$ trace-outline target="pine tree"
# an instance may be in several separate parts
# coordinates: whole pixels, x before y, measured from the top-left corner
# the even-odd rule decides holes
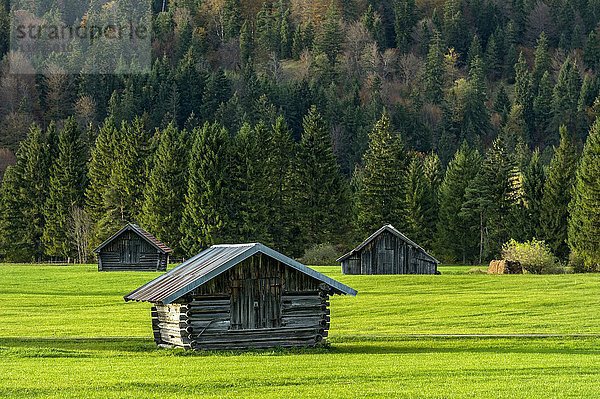
[[[488,110],[486,105],[487,99],[487,90],[482,62],[479,58],[475,58],[469,70],[468,90],[464,100],[464,117],[462,127],[462,137],[471,143],[478,143],[481,137],[485,137],[490,130],[490,120]]]
[[[426,61],[424,81],[425,97],[426,95],[427,100],[435,104],[440,104],[443,99],[444,75],[444,54],[440,35],[436,32],[429,46],[429,49]]]
[[[152,232],[158,239],[166,243],[178,252],[180,251],[179,245],[181,238],[179,230],[183,209],[183,199],[186,192],[186,171],[187,167],[186,160],[186,131],[181,132],[171,123],[167,128],[157,132],[158,146],[152,163],[153,165],[148,177],[143,193],[143,202],[141,206],[140,222],[147,230]]]
[[[521,53],[518,62],[515,66],[515,96],[514,103],[521,106],[523,110],[523,117],[528,124],[528,128],[532,128],[533,122],[533,87],[532,78],[528,68],[528,66],[523,53]]]
[[[538,93],[534,100],[533,107],[535,126],[533,137],[533,142],[537,144],[551,144],[548,142],[552,137],[552,91],[553,91],[551,79],[549,73],[545,72],[540,81],[538,88]]]
[[[331,65],[335,65],[338,54],[341,52],[341,47],[343,39],[343,33],[340,24],[340,18],[339,13],[333,2],[332,2],[328,10],[321,28],[316,38],[315,47],[316,50],[326,55]]]
[[[435,232],[437,211],[436,200],[434,189],[425,175],[424,160],[418,156],[414,156],[408,167],[406,179],[406,234],[412,239],[419,243],[426,248],[432,248],[432,244]]]
[[[349,194],[347,184],[341,174],[332,148],[330,132],[324,120],[317,110],[316,106],[312,106],[303,120],[303,130],[298,150],[297,180],[299,190],[296,194],[296,199],[300,212],[304,242],[309,245],[329,242],[336,243],[340,236],[347,231],[342,220],[349,210]]]
[[[223,23],[223,36],[226,41],[236,37],[240,34],[240,30],[242,25],[241,19],[242,13],[241,5],[240,4],[240,0],[225,0],[222,13]]]
[[[501,121],[502,124],[506,123],[509,114],[512,107],[510,99],[507,93],[504,85],[500,85],[494,103],[493,110],[500,115]]]
[[[600,231],[598,227],[600,223],[600,161],[600,119],[597,119],[591,129],[583,150],[582,158],[577,169],[572,199],[569,207],[570,211],[568,235],[568,240],[571,250],[583,259],[586,269],[590,271],[600,271]]]
[[[395,0],[393,4],[394,12],[394,25],[396,36],[396,44],[398,49],[402,52],[407,52],[410,50],[410,46],[412,42],[412,34],[417,22],[415,2],[414,0]]]
[[[510,238],[511,226],[510,212],[515,200],[515,190],[520,189],[512,184],[518,171],[516,165],[503,140],[499,137],[493,143],[486,153],[476,178],[469,181],[465,194],[465,200],[460,211],[463,217],[479,221],[477,228],[479,235],[479,263],[490,257],[498,255],[502,245]]]
[[[460,212],[466,200],[465,195],[469,182],[475,178],[480,167],[480,154],[475,150],[471,148],[464,142],[450,162],[439,190],[439,220],[437,225],[436,244],[436,252],[443,256],[445,260],[453,262],[460,261],[464,264],[476,259],[478,251],[478,233],[477,228],[480,219],[467,218]]]
[[[56,129],[51,124],[45,134],[39,127],[34,125],[30,129],[26,139],[21,142],[17,154],[16,165],[10,167],[6,170],[2,184],[0,199],[0,250],[8,260],[17,261],[38,261],[44,256],[44,249],[42,241],[45,220],[43,199],[48,197],[49,173],[51,154],[49,135]]]
[[[499,53],[498,45],[496,40],[495,35],[491,35],[488,41],[485,54],[485,68],[487,75],[492,81],[498,78],[500,74],[500,61],[498,53]]]
[[[102,214],[98,221],[96,233],[101,241],[107,238],[126,223],[137,221],[140,213],[143,196],[143,187],[147,179],[146,160],[149,156],[149,143],[148,133],[141,119],[137,118],[132,123],[123,123],[120,129],[114,131],[112,150],[112,164],[107,175],[107,183],[102,194]]]
[[[560,126],[565,125],[568,131],[573,132],[577,138],[579,131],[579,123],[578,104],[581,82],[575,59],[567,58],[561,68],[553,93],[553,127],[556,131]]]
[[[575,178],[575,171],[578,157],[573,138],[570,135],[566,127],[562,126],[560,130],[560,144],[555,150],[554,155],[548,168],[546,181],[544,187],[541,216],[542,237],[550,247],[556,255],[565,260],[568,253],[567,239],[568,205],[571,198],[571,192]]]
[[[551,64],[551,59],[549,51],[549,47],[548,38],[544,31],[542,32],[537,40],[537,44],[535,50],[534,66],[531,77],[532,79],[532,86],[534,93],[538,94],[538,88],[543,77],[545,73],[550,72]]]
[[[83,147],[82,134],[72,116],[65,123],[58,136],[58,154],[52,165],[50,172],[49,190],[44,207],[46,220],[42,237],[45,247],[46,254],[50,256],[56,256],[69,259],[75,256],[77,249],[71,234],[74,221],[74,210],[83,206],[85,188],[87,181],[85,151]]]
[[[224,241],[227,224],[227,190],[229,155],[229,140],[227,131],[216,123],[212,124],[207,123],[201,128],[195,129],[193,133],[193,144],[189,156],[187,189],[180,229],[182,236],[181,246],[185,254],[190,256],[211,245]]]
[[[483,59],[484,54],[479,36],[475,34],[472,39],[471,44],[470,44],[467,56],[467,65],[470,66],[475,58],[478,58]]]
[[[407,163],[403,144],[399,135],[392,130],[391,122],[388,113],[384,112],[381,118],[376,124],[369,136],[369,146],[363,158],[363,169],[359,181],[360,190],[357,194],[357,211],[358,225],[362,234],[369,234],[385,224],[389,223],[402,230],[406,228],[407,223],[406,206],[405,199],[407,195],[406,188],[406,173]]]
[[[527,210],[525,227],[527,227],[525,240],[528,240],[542,236],[540,221],[541,220],[542,204],[545,180],[545,175],[543,166],[540,157],[540,153],[537,148],[533,153],[524,172],[523,180],[523,184],[525,195],[526,210]]]
[[[600,64],[600,39],[599,39],[595,29],[593,29],[588,36],[585,48],[583,55],[583,60],[587,67],[593,71],[597,71]]]
[[[85,193],[86,211],[93,222],[91,245],[93,247],[100,244],[105,237],[98,232],[97,223],[105,213],[104,196],[108,187],[111,171],[113,166],[114,156],[117,151],[115,147],[116,143],[115,140],[117,133],[113,117],[108,117],[100,129],[94,146],[92,150],[91,157],[88,167],[88,177],[89,183]]]
[[[246,19],[242,25],[239,39],[240,45],[240,56],[242,67],[246,67],[249,63],[250,64],[253,57],[254,47],[254,43],[253,36],[250,24]]]

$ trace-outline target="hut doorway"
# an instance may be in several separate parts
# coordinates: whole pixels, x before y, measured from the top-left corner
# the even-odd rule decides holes
[[[281,302],[282,292],[281,279],[278,277],[270,277],[266,278],[254,278],[239,280],[233,280],[231,287],[231,310],[230,329],[235,330],[274,328],[281,326]]]

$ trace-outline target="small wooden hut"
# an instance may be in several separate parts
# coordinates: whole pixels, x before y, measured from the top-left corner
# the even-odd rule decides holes
[[[440,262],[428,253],[420,246],[408,238],[389,224],[379,229],[353,250],[338,259],[342,266],[342,273],[347,274],[364,274],[368,275],[381,274],[437,274],[437,266]]]
[[[149,233],[137,225],[129,223],[95,249],[98,259],[98,271],[165,271],[168,265],[169,255],[172,251],[169,247],[161,242]]]
[[[195,256],[174,269],[141,287],[124,297],[125,301],[143,301],[152,303],[152,325],[155,341],[159,346],[180,347],[188,349],[236,349],[282,347],[312,347],[325,343],[330,323],[329,296],[336,294],[356,295],[356,291],[261,244],[255,243],[236,245],[215,245]]]

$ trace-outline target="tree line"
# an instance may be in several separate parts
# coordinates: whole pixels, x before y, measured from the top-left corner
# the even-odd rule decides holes
[[[386,110],[370,131],[368,148],[350,181],[343,176],[333,151],[329,127],[314,105],[303,118],[301,139],[296,143],[284,118],[273,114],[273,120],[244,125],[233,135],[217,122],[179,129],[172,123],[151,133],[140,118],[117,125],[110,115],[96,133],[80,128],[72,117],[59,128],[52,123],[45,131],[34,125],[20,146],[16,164],[7,169],[0,194],[0,248],[5,260],[28,261],[52,258],[86,261],[91,249],[128,222],[139,223],[184,256],[190,256],[217,242],[261,242],[298,257],[314,244],[331,243],[347,247],[389,222],[443,259],[450,262],[479,263],[498,255],[502,245],[511,238],[522,241],[536,238],[545,240],[556,255],[566,260],[571,250],[586,259],[592,269],[598,260],[598,232],[600,172],[597,160],[600,155],[600,121],[593,125],[581,155],[575,140],[564,125],[560,130],[560,141],[547,168],[543,167],[539,150],[531,151],[520,141],[511,143],[510,131],[502,132],[484,153],[464,142],[451,159],[445,171],[437,154],[416,152],[407,147],[401,134],[394,130]],[[89,155],[85,143],[96,136]]]
[[[349,0],[204,1],[188,0],[181,2],[153,2],[152,65],[147,75],[67,75],[50,62],[46,75],[9,75],[9,62],[25,63],[20,54],[8,51],[8,7],[0,4],[0,174],[9,163],[4,179],[5,224],[15,231],[25,224],[36,227],[24,234],[5,234],[3,252],[7,258],[78,257],[126,219],[156,230],[168,225],[161,238],[180,244],[180,255],[214,241],[257,238],[295,255],[318,242],[353,243],[387,220],[448,261],[475,262],[495,256],[504,239],[544,238],[558,255],[566,258],[577,229],[568,230],[566,222],[580,211],[570,208],[571,197],[589,200],[568,189],[581,186],[575,171],[586,156],[581,154],[598,113],[600,42],[598,35],[600,4],[593,0],[496,1],[446,0],[419,3],[413,0]],[[319,114],[327,153],[304,152],[307,116]],[[239,156],[240,152],[269,148],[264,141],[284,147],[273,152],[293,164],[289,176],[279,161]],[[321,170],[332,174],[311,191],[301,188]],[[215,147],[212,161],[193,154],[193,148]],[[58,2],[46,17],[57,19],[68,14]],[[67,195],[55,187],[61,183],[76,187]],[[60,154],[70,146],[79,155],[71,158]],[[340,196],[338,214],[327,201]],[[159,209],[158,202],[171,204],[172,214]],[[209,177],[228,183],[203,186]],[[195,142],[207,128],[212,132],[202,143]],[[196,229],[197,242],[181,232]],[[276,134],[275,125],[287,132],[285,141]],[[162,136],[172,136],[169,143],[161,150]],[[67,252],[62,244],[77,241]],[[172,158],[174,162],[161,164],[160,158]],[[66,126],[77,139],[69,141]],[[46,150],[34,156],[36,145]],[[276,200],[278,212],[267,205]]]

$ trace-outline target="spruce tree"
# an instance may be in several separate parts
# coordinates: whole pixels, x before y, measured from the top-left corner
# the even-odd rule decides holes
[[[432,244],[435,232],[437,211],[436,198],[433,187],[425,175],[424,160],[418,156],[414,156],[410,162],[408,167],[406,179],[406,226],[405,231],[408,236],[426,248],[432,248]]]
[[[488,77],[492,80],[496,80],[500,73],[500,65],[499,52],[498,45],[496,40],[495,35],[491,35],[488,41],[485,54],[485,70]]]
[[[567,235],[568,213],[568,205],[571,199],[571,191],[574,183],[577,160],[577,151],[572,137],[563,125],[560,130],[560,144],[555,150],[547,172],[547,178],[544,187],[544,192],[542,202],[541,221],[542,237],[556,255],[565,260],[568,254]]]
[[[567,57],[561,68],[553,93],[553,129],[557,129],[564,124],[568,130],[577,137],[579,133],[579,123],[578,104],[581,82],[576,62],[571,57]]]
[[[478,251],[478,232],[476,228],[479,222],[478,218],[473,220],[460,212],[466,200],[466,191],[470,181],[475,178],[480,167],[480,157],[479,152],[471,148],[464,142],[449,164],[439,190],[439,215],[436,238],[436,253],[440,254],[445,260],[452,262],[460,261],[464,264],[476,260]]]
[[[494,102],[493,109],[499,115],[502,124],[506,123],[509,114],[512,107],[510,99],[505,89],[505,85],[501,84],[496,95],[496,98]]]
[[[45,224],[44,199],[48,197],[49,173],[52,152],[49,135],[53,135],[55,128],[52,123],[45,133],[38,127],[34,125],[30,128],[27,138],[20,143],[16,158],[16,164],[6,170],[2,185],[2,194],[0,198],[0,250],[8,260],[17,261],[39,261],[44,255],[42,236]]]
[[[552,91],[553,91],[551,79],[549,74],[546,70],[541,79],[538,88],[538,93],[534,100],[533,106],[534,122],[535,129],[532,139],[535,144],[551,144],[547,142],[552,138],[552,118],[553,114],[552,105]]]
[[[381,118],[376,124],[369,136],[369,146],[363,158],[363,170],[359,179],[360,190],[357,194],[357,211],[358,225],[362,234],[370,234],[384,224],[391,224],[403,231],[407,226],[406,193],[406,174],[407,162],[402,141],[398,133],[394,133],[388,113],[384,112]]]
[[[424,84],[425,96],[427,100],[434,104],[440,104],[443,99],[444,75],[444,53],[440,34],[436,32],[430,43],[425,67]]]
[[[45,251],[47,255],[60,257],[68,259],[76,255],[77,248],[71,233],[74,222],[74,211],[83,206],[85,189],[87,181],[85,151],[83,147],[82,134],[72,116],[65,123],[58,135],[58,152],[57,157],[54,161],[50,170],[49,190],[45,205],[45,223],[42,238],[45,245]]]
[[[514,160],[500,136],[493,143],[486,153],[476,178],[469,181],[461,211],[462,216],[473,220],[478,220],[477,229],[479,237],[479,263],[490,257],[498,255],[503,244],[510,238],[511,226],[510,211],[516,200],[515,192],[521,188],[514,186],[515,175],[518,171]]]
[[[189,156],[187,189],[180,228],[182,236],[181,246],[185,254],[189,256],[193,255],[213,244],[224,241],[228,221],[226,205],[228,201],[227,191],[229,155],[229,140],[227,131],[216,123],[211,124],[206,123],[202,128],[197,128],[192,132],[193,142]]]
[[[394,25],[396,36],[396,47],[402,52],[407,52],[410,50],[410,46],[412,42],[412,34],[417,22],[415,0],[395,0],[393,4],[394,12]]]
[[[531,77],[532,77],[532,86],[534,93],[538,93],[538,88],[543,77],[545,73],[550,72],[551,64],[552,61],[550,56],[548,38],[544,31],[542,32],[537,40],[537,44],[535,50],[534,66]]]
[[[110,171],[107,175],[107,183],[102,194],[102,212],[97,225],[97,235],[101,242],[128,222],[137,222],[140,213],[143,196],[143,188],[147,178],[146,161],[150,155],[148,133],[141,119],[137,118],[132,122],[122,124],[120,129],[116,130],[112,140],[113,157]]]
[[[329,7],[321,28],[316,37],[315,50],[326,55],[331,65],[335,65],[338,54],[340,53],[343,40],[343,34],[340,23],[341,19],[339,13],[334,3],[332,2]]]
[[[303,130],[298,149],[298,163],[297,168],[298,190],[296,194],[296,199],[300,212],[299,218],[302,224],[302,233],[305,243],[309,245],[330,242],[335,243],[347,230],[344,224],[349,210],[349,192],[347,184],[342,175],[332,148],[330,130],[315,106],[312,106],[303,120]]]
[[[569,207],[570,211],[569,219],[568,240],[571,250],[583,259],[586,270],[591,271],[600,271],[600,231],[598,227],[600,222],[600,120],[598,118],[592,127],[585,144],[580,162],[577,168],[572,200]]]
[[[594,71],[597,71],[600,64],[600,39],[599,39],[595,29],[589,33],[583,55],[583,60],[588,68]]]
[[[183,209],[183,201],[186,191],[186,171],[187,167],[186,144],[186,131],[181,132],[171,123],[167,128],[157,132],[158,145],[143,193],[143,202],[141,206],[140,222],[147,230],[152,232],[158,239],[166,243],[172,248],[178,252],[180,251],[179,245],[181,238],[179,230]]]
[[[99,232],[97,223],[103,216],[105,212],[104,196],[108,187],[115,154],[117,150],[115,141],[117,133],[113,118],[109,117],[104,122],[100,129],[94,146],[92,150],[91,157],[88,167],[88,177],[89,183],[85,192],[86,211],[93,223],[92,229],[91,246],[94,247],[102,242],[105,237]]]
[[[529,71],[528,66],[523,53],[521,53],[518,61],[515,67],[515,96],[514,103],[521,106],[523,110],[523,115],[525,120],[528,124],[529,129],[533,127],[533,84],[531,75]]]
[[[537,148],[533,153],[524,172],[523,179],[523,185],[524,189],[527,214],[526,215],[526,241],[535,238],[542,237],[541,224],[540,224],[542,209],[542,204],[545,180],[545,172],[540,157],[540,153]]]

